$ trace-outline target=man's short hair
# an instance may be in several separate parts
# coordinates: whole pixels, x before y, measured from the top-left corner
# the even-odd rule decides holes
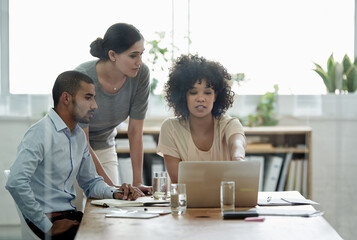
[[[52,95],[54,103],[54,107],[56,107],[63,92],[67,92],[73,96],[75,96],[78,91],[80,88],[80,84],[82,81],[90,84],[94,84],[93,80],[88,76],[87,75],[77,71],[67,71],[62,73],[57,77],[52,90]]]

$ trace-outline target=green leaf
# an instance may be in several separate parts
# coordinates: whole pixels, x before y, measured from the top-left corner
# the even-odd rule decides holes
[[[325,85],[329,92],[329,87],[330,83],[329,82],[329,77],[325,71],[317,64],[314,65],[316,65],[316,69],[313,69],[322,79]]]
[[[352,63],[350,59],[346,54],[343,59],[343,64],[344,68],[343,75],[344,73],[343,80],[343,90],[344,90],[348,92],[355,92],[357,89],[357,59],[356,57],[353,63]]]
[[[328,91],[334,93],[336,89],[336,75],[335,71],[336,67],[336,63],[335,62],[332,53],[328,60],[327,65],[328,84],[327,87]]]
[[[352,63],[350,59],[347,55],[347,53],[344,57],[342,62],[344,71],[342,72],[345,74],[346,74],[348,70],[349,70],[352,65]]]
[[[275,109],[277,100],[278,90],[278,85],[274,85],[274,92],[266,92],[261,98],[257,106],[255,115],[249,115],[248,118],[248,125],[251,126],[267,126],[276,125],[278,122],[275,115]]]
[[[154,94],[154,90],[156,89],[158,82],[158,81],[155,77],[154,79],[153,77],[152,82],[150,86],[150,93],[153,94]]]
[[[346,77],[346,90],[349,92],[355,92],[357,88],[357,67],[354,65],[353,65],[348,73],[348,75]]]
[[[327,64],[327,71],[328,71],[333,68],[333,67],[335,63],[335,61],[332,53],[328,59]]]

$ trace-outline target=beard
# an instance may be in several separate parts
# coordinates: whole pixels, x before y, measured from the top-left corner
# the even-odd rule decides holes
[[[86,124],[90,122],[90,118],[88,117],[82,117],[75,113],[75,121],[78,123],[82,123]]]
[[[82,123],[86,124],[89,123],[92,116],[91,114],[95,112],[92,110],[88,111],[84,116],[81,116],[80,113],[81,112],[75,100],[73,100],[74,111],[73,115],[74,113],[74,118],[77,123]]]

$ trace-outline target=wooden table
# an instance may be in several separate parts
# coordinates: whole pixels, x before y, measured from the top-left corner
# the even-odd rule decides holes
[[[216,240],[235,239],[271,239],[275,240],[280,239],[311,239],[315,240],[320,239],[342,239],[332,227],[327,222],[322,216],[306,218],[307,217],[265,216],[265,222],[246,222],[243,220],[223,220],[220,214],[220,209],[216,208],[188,208],[186,214],[179,216],[169,214],[150,219],[105,218],[105,213],[99,212],[105,208],[91,205],[88,199],[83,219],[75,240],[100,240],[123,239],[156,239],[173,240],[177,239],[182,240],[194,239],[203,240],[212,239]],[[301,195],[296,192],[259,192],[259,198],[287,196],[292,197]],[[301,209],[314,210],[310,204],[303,206],[268,207],[279,209]]]

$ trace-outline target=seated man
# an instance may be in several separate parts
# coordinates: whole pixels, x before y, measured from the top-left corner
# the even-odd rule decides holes
[[[88,123],[92,117],[97,107],[95,99],[95,89],[92,79],[86,75],[75,71],[70,71],[60,74],[57,78],[52,91],[54,104],[54,108],[42,119],[29,128],[19,146],[16,160],[11,166],[6,188],[11,194],[32,230],[42,239],[73,239],[77,231],[83,214],[76,209],[72,202],[76,196],[74,185],[75,178],[88,197],[93,198],[112,198],[133,200],[144,195],[139,189],[125,183],[119,188],[125,192],[121,194],[115,187],[108,186],[96,172],[95,167],[88,149],[88,145],[84,131],[76,124],[79,122]]]

